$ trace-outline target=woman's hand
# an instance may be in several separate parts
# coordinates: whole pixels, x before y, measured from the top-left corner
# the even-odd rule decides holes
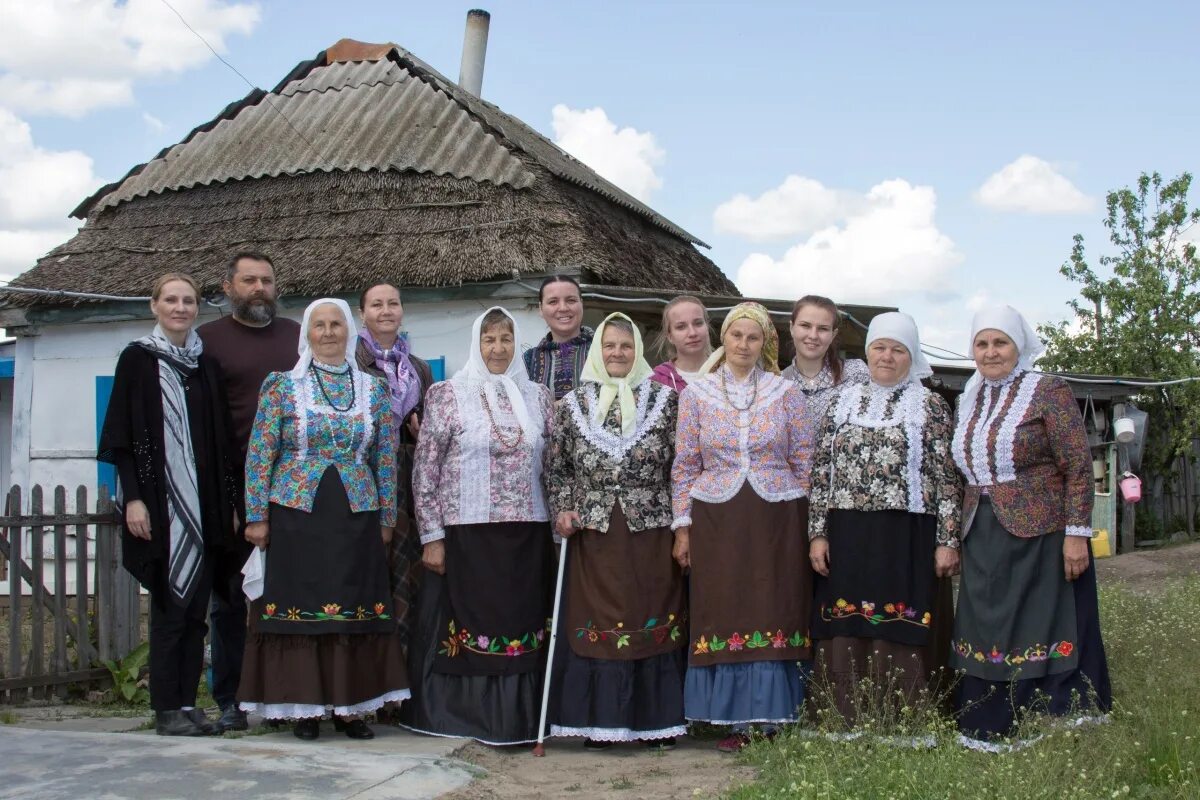
[[[813,571],[827,578],[830,571],[829,546],[828,538],[823,536],[814,537],[810,542],[809,556]]]
[[[140,500],[133,500],[126,504],[126,525],[132,535],[137,538],[149,541],[151,537],[150,523],[147,506]]]
[[[436,574],[441,575],[445,575],[445,554],[444,541],[439,540],[425,544],[423,548],[422,563],[426,569]]]
[[[683,570],[690,568],[690,526],[684,526],[674,530],[674,543],[672,551],[672,556]]]
[[[579,513],[572,511],[564,511],[557,515],[555,527],[556,533],[564,539],[568,538],[581,527],[581,519]]]
[[[260,549],[265,550],[269,543],[269,523],[265,522],[253,522],[246,525],[244,535],[245,539]]]
[[[1067,581],[1074,581],[1088,569],[1089,561],[1089,538],[1080,536],[1066,536],[1063,547],[1064,565],[1065,576]]]
[[[382,540],[385,545],[390,545],[393,539],[394,533],[394,527],[381,526],[381,532]]]
[[[420,424],[420,420],[416,413],[411,413],[407,420],[407,425],[409,432],[415,441],[419,436]]]
[[[960,554],[958,549],[945,546],[937,546],[935,553],[935,573],[939,578],[950,577],[959,573],[960,569]]]

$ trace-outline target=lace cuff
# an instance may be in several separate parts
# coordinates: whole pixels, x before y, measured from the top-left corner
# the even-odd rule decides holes
[[[689,516],[684,516],[676,519],[672,522],[670,527],[672,531],[674,531],[682,527],[690,527],[692,524],[692,518]]]
[[[423,545],[438,541],[445,539],[446,536],[444,528],[438,528],[436,529],[421,533],[420,538],[420,543]]]
[[[1080,537],[1091,538],[1093,534],[1092,528],[1089,526],[1073,525],[1068,525],[1065,529],[1066,536],[1071,537]]]

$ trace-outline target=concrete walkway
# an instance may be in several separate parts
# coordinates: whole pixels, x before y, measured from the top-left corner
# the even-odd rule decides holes
[[[289,731],[232,738],[157,737],[151,732],[123,733],[111,731],[135,727],[141,720],[114,720],[110,718],[0,726],[0,798],[49,800],[170,799],[192,800],[204,797],[232,797],[241,800],[264,798],[303,798],[373,800],[413,800],[436,797],[466,785],[475,777],[474,768],[450,757],[463,741],[418,736],[387,726],[373,726],[378,738],[368,742],[353,741],[334,732],[329,722],[322,723],[321,738],[311,743],[297,741]]]

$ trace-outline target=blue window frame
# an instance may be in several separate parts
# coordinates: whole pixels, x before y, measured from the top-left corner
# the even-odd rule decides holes
[[[97,445],[104,421],[108,406],[114,380],[114,376],[96,376],[95,383]],[[117,486],[116,481],[116,471],[113,465],[97,461],[97,486],[107,486],[110,495],[115,495]]]

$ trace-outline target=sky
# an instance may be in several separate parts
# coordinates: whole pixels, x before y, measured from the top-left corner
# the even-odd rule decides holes
[[[1110,251],[1103,223],[1105,194],[1152,170],[1170,178],[1198,167],[1196,76],[1200,5],[1185,2],[997,3],[779,2],[497,2],[483,6],[493,14],[482,93],[708,244],[707,254],[747,295],[793,299],[805,293],[827,294],[842,303],[896,306],[914,315],[926,343],[964,352],[972,311],[987,303],[1011,303],[1036,322],[1065,320],[1076,288],[1057,273],[1078,232],[1093,258]],[[295,66],[341,38],[396,42],[456,80],[467,5],[389,0],[169,0],[0,0],[0,278],[18,274],[76,230],[67,214],[94,189],[121,176],[246,94],[250,87],[181,22],[172,6],[249,82],[269,90]]]

